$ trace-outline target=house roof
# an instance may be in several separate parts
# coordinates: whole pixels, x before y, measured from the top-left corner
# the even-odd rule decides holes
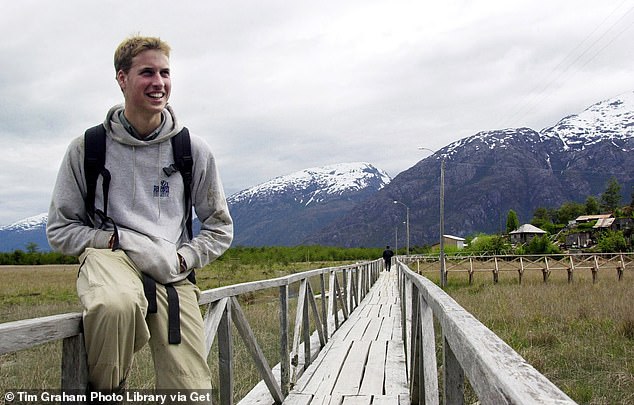
[[[458,241],[465,241],[465,239],[456,236],[445,234],[442,236],[447,239],[450,239]]]
[[[516,230],[509,233],[512,234],[546,234],[547,232],[541,229],[530,224],[523,224]]]
[[[596,220],[606,219],[612,217],[612,214],[599,214],[597,215],[583,215],[576,218],[577,223],[578,222],[584,222]]]
[[[615,218],[605,218],[597,220],[597,223],[592,227],[595,228],[607,228],[611,226],[615,220]]]

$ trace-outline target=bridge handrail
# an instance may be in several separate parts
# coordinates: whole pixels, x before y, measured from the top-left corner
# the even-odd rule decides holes
[[[207,306],[204,321],[207,356],[214,341],[218,337],[218,351],[220,370],[220,402],[224,405],[233,405],[233,370],[231,327],[232,322],[244,341],[268,390],[266,394],[277,402],[281,402],[288,393],[293,383],[313,360],[332,334],[358,305],[377,279],[382,268],[382,259],[360,263],[312,270],[272,279],[243,283],[202,291],[199,301],[200,306]],[[87,372],[86,355],[81,325],[82,313],[68,313],[43,317],[0,323],[0,355],[19,351],[49,342],[62,340],[61,389],[85,392],[87,385]],[[280,321],[280,363],[276,366],[278,375],[273,376],[273,368],[269,366],[237,299],[238,295],[279,287]],[[300,283],[291,345],[289,323],[289,285]],[[321,308],[318,308],[310,281],[311,277],[319,277],[321,296]],[[317,346],[311,345],[310,312],[318,335]],[[327,290],[325,276],[329,277]]]
[[[444,403],[464,404],[464,378],[468,379],[481,403],[510,404],[574,404],[575,402],[529,364],[501,339],[453,300],[449,295],[428,279],[414,272],[398,260],[399,282],[403,328],[403,339],[406,347],[410,382],[410,396],[412,403],[439,404],[439,396],[435,344],[434,317],[442,329],[443,345]]]

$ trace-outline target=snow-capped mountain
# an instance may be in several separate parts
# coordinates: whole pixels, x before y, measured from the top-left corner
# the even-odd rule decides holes
[[[383,171],[367,163],[357,162],[311,168],[275,178],[269,181],[232,195],[228,200],[234,223],[234,245],[260,246],[269,245],[287,246],[301,244],[306,236],[344,215],[358,203],[366,199],[389,183],[390,177]]]
[[[394,178],[390,184],[336,223],[310,238],[313,243],[347,246],[380,246],[394,241],[395,230],[403,221],[402,207],[395,206],[392,201],[397,200],[410,207],[410,244],[432,244],[437,242],[439,233],[439,177],[441,161],[445,162],[445,233],[463,237],[479,232],[489,233],[503,231],[507,214],[512,209],[517,213],[521,222],[529,222],[538,207],[557,208],[565,202],[573,201],[583,203],[588,196],[600,196],[611,178],[615,177],[621,186],[623,202],[629,203],[634,185],[634,91],[594,104],[579,114],[566,117],[553,126],[539,131],[528,128],[511,128],[499,130],[483,131],[450,144]],[[404,227],[398,234],[404,238]],[[399,245],[404,247],[404,239],[400,239]]]
[[[38,250],[45,251],[50,250],[46,236],[45,231],[47,220],[47,214],[43,213],[38,215],[27,218],[6,226],[0,227],[0,252],[19,250],[26,251],[30,244],[35,244]]]
[[[290,192],[300,199],[296,200],[299,204],[307,205],[322,201],[329,196],[361,191],[368,188],[378,190],[390,182],[388,174],[367,163],[361,162],[357,163],[345,163],[305,169],[288,175],[280,176],[271,180],[234,194],[227,200],[231,205],[273,195],[286,195]]]
[[[629,202],[634,185],[634,91],[617,97],[597,103],[578,114],[565,117],[553,126],[538,131],[528,128],[514,128],[484,131],[452,143],[391,180],[384,172],[366,163],[351,163],[308,169],[272,180],[235,194],[228,199],[235,224],[234,246],[290,245],[314,243],[342,246],[379,246],[394,242],[395,228],[404,226],[404,206],[392,203],[397,200],[410,208],[411,245],[436,243],[438,236],[440,162],[445,161],[445,233],[465,237],[477,232],[496,232],[504,229],[504,222],[510,208],[517,213],[521,222],[529,222],[537,207],[556,208],[566,201],[584,202],[588,196],[599,196],[604,190],[609,179],[614,176],[622,186],[623,202]],[[24,250],[29,243],[36,243],[40,250],[49,250],[45,235],[45,215],[40,215],[0,228],[0,251]],[[399,239],[406,234],[403,228],[398,233]]]
[[[604,141],[612,141],[616,147],[622,147],[631,152],[633,146],[631,141],[634,137],[634,92],[628,92],[617,97],[594,104],[578,115],[572,115],[563,119],[553,126],[540,131],[540,135],[545,138],[555,138],[560,140],[565,150],[582,150],[594,144]]]

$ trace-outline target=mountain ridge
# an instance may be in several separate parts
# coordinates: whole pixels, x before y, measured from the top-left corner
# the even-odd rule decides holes
[[[568,201],[584,201],[587,196],[600,194],[611,177],[615,177],[627,193],[634,185],[634,164],[630,156],[634,146],[634,91],[594,104],[579,114],[567,116],[554,125],[538,132],[529,128],[512,128],[484,131],[449,144],[395,177],[389,185],[375,195],[372,200],[357,206],[353,212],[340,220],[338,224],[310,237],[309,243],[350,246],[380,246],[390,242],[395,244],[395,234],[404,235],[403,215],[393,203],[395,199],[410,207],[410,244],[433,244],[439,240],[439,226],[440,164],[445,161],[445,233],[464,237],[480,232],[491,233],[503,231],[507,213],[511,208],[517,212],[521,222],[529,222],[536,207],[557,207]],[[402,240],[397,245],[404,246]]]
[[[391,179],[386,173],[365,162],[347,163],[307,169],[279,177],[234,194],[228,198],[236,224],[236,244],[261,246],[266,245],[315,243],[342,246],[380,246],[393,239],[394,234],[404,235],[405,231],[395,232],[404,220],[404,207],[393,202],[400,201],[410,208],[411,244],[431,244],[438,240],[439,175],[441,161],[445,161],[445,233],[464,237],[474,232],[496,232],[503,229],[508,209],[515,209],[523,223],[529,221],[536,206],[555,207],[567,201],[583,201],[587,196],[601,194],[610,176],[618,179],[626,193],[634,186],[634,164],[629,156],[634,149],[634,92],[629,92],[591,105],[580,113],[566,116],[553,125],[538,131],[526,127],[482,131],[451,143]],[[49,248],[44,234],[45,213],[0,228],[0,251],[22,249],[30,242],[38,243],[40,249]],[[343,182],[346,167],[349,172],[368,170],[374,181]]]

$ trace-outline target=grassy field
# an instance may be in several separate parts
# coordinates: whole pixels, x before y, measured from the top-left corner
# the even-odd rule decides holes
[[[517,272],[501,272],[499,283],[494,284],[490,273],[477,273],[471,286],[465,273],[449,275],[448,293],[516,350],[529,362],[576,401],[583,404],[634,404],[634,274],[628,270],[621,282],[617,281],[616,274],[602,274],[595,284],[589,272],[575,274],[574,284],[567,283],[565,271],[552,273],[547,284],[543,283],[541,272],[525,272],[522,285],[518,285]],[[7,267],[0,267],[0,322],[80,310],[75,293],[76,266]],[[10,388],[52,388],[59,387],[60,343],[52,343],[17,353],[0,356],[0,391]],[[294,272],[333,265],[329,263],[309,263],[270,266],[242,265],[236,261],[217,262],[212,268],[198,273],[200,288],[205,289],[257,279],[276,277]],[[261,296],[243,297],[243,307],[271,364],[277,363],[277,304],[268,302],[267,297],[275,295],[277,291],[270,291]],[[259,378],[238,337],[235,344],[236,366],[236,397],[241,397]],[[147,346],[139,353],[131,374],[130,387],[151,388],[153,383],[151,360]],[[211,355],[210,362],[215,386],[217,386],[217,356]],[[429,277],[433,280],[437,275],[430,272]]]
[[[624,279],[619,282],[615,273],[609,272],[600,275],[598,282],[593,284],[591,272],[577,272],[573,283],[568,284],[566,271],[552,271],[547,283],[543,282],[542,273],[538,271],[524,273],[522,285],[518,283],[517,272],[501,272],[498,285],[493,283],[491,273],[477,273],[470,287],[466,273],[449,274],[447,291],[456,301],[504,340],[537,369],[577,402],[584,404],[634,404],[634,274],[630,271],[625,273]],[[437,274],[430,273],[428,278],[437,280]]]

